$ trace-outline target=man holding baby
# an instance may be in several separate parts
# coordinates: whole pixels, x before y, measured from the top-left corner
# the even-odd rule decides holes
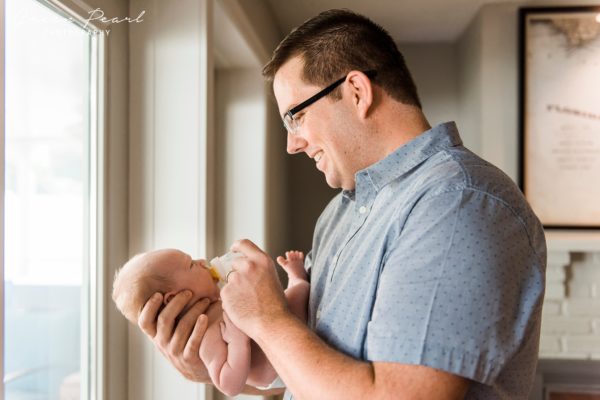
[[[329,186],[342,189],[323,211],[315,228],[313,246],[304,263],[310,285],[307,321],[302,321],[289,310],[271,257],[247,239],[236,242],[231,249],[242,254],[221,293],[222,305],[231,322],[252,339],[273,366],[286,390],[286,398],[311,399],[463,399],[526,399],[532,384],[537,358],[545,276],[546,250],[542,226],[513,182],[498,169],[464,148],[454,122],[431,127],[422,111],[416,89],[403,58],[388,33],[363,16],[344,10],[329,10],[305,22],[283,40],[262,72],[272,85],[287,134],[287,153],[306,153],[324,175]],[[191,297],[182,291],[159,312],[162,301],[160,293],[147,302],[137,323],[175,367],[190,380],[211,382],[197,353],[205,331],[209,300],[201,300],[179,317]],[[245,392],[262,393],[248,386]]]

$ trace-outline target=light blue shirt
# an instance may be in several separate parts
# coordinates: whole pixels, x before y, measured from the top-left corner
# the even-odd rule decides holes
[[[333,199],[319,218],[314,235],[312,252],[307,257],[306,266],[310,273],[309,326],[332,347],[356,359],[424,365],[474,380],[466,399],[526,399],[532,385],[537,358],[546,261],[546,250],[543,229],[518,188],[503,172],[464,148],[454,123],[446,123],[427,131],[377,163],[357,173],[355,191],[343,191]]]

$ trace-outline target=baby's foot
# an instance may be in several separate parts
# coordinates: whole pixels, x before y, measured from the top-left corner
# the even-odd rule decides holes
[[[285,258],[282,256],[277,257],[277,261],[280,266],[287,272],[289,280],[297,279],[306,280],[307,276],[304,267],[304,256],[303,252],[299,251],[292,250],[285,253]]]

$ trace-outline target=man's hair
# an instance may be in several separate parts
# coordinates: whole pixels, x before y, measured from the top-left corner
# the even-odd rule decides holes
[[[276,48],[271,59],[263,69],[263,75],[271,82],[279,69],[289,60],[297,56],[301,57],[304,63],[303,80],[308,83],[320,86],[326,86],[353,70],[375,70],[377,74],[373,81],[381,87],[394,99],[405,104],[421,107],[416,87],[402,55],[390,35],[381,27],[366,17],[344,9],[334,9],[323,12],[307,21],[289,33]],[[332,92],[334,98],[340,98],[339,92]]]
[[[152,272],[142,266],[136,264],[144,254],[140,254],[135,256],[116,272],[113,284],[113,289],[112,298],[120,312],[131,322],[136,324],[142,308],[152,295],[157,292],[165,293],[172,290],[173,284],[172,279],[167,276]]]

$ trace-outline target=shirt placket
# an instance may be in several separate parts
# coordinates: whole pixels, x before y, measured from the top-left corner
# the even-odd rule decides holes
[[[349,243],[356,235],[360,230],[369,216],[374,200],[376,192],[371,183],[367,181],[369,179],[366,172],[361,172],[357,178],[357,184],[354,208],[353,222],[351,227],[342,244],[337,251],[333,259],[332,266],[329,271],[328,281],[332,282],[342,254],[347,247]]]

